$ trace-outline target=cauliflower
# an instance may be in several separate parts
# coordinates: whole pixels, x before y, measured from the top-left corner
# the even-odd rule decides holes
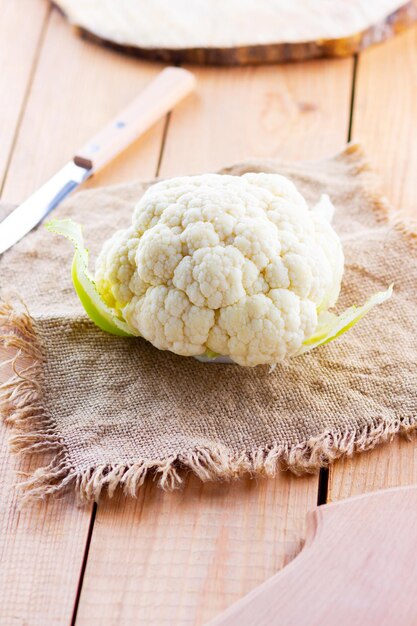
[[[78,226],[68,221],[53,223],[51,229],[72,239],[76,246],[73,277],[84,284],[77,290],[87,310],[96,323],[109,332],[142,336],[159,349],[208,360],[223,356],[243,366],[272,365],[331,340],[349,328],[373,306],[390,296],[391,289],[376,295],[364,307],[348,309],[340,318],[328,311],[338,301],[344,264],[341,242],[330,223],[334,208],[326,195],[311,211],[291,180],[277,174],[249,173],[242,176],[208,174],[197,176],[175,178],[157,183],[148,189],[136,205],[130,227],[117,232],[105,243],[97,261],[94,281],[88,273],[88,258]],[[101,324],[91,314],[91,302],[101,317]]]

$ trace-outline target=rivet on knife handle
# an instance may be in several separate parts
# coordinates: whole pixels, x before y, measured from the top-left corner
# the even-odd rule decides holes
[[[182,68],[168,67],[161,72],[141,93],[137,98],[108,125],[83,147],[78,151],[74,159],[76,165],[96,171],[105,165],[126,148],[163,116],[171,110],[174,106],[195,88],[195,79],[192,73]]]

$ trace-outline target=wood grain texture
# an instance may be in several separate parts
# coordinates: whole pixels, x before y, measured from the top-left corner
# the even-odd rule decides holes
[[[413,435],[411,440],[396,437],[392,442],[378,446],[372,451],[339,461],[330,468],[329,477],[328,502],[330,502],[349,497],[371,492],[377,489],[417,484],[417,444]]]
[[[243,481],[232,484],[203,484],[190,474],[183,492],[165,493],[149,481],[136,500],[127,502],[120,494],[112,501],[105,501],[99,506],[77,618],[77,625],[97,625],[202,624],[291,560],[300,550],[306,509],[315,504],[317,481],[314,477],[303,479],[286,476],[271,480]]]
[[[48,25],[19,129],[15,149],[12,154],[3,197],[16,201],[22,200],[69,159],[75,149],[132,98],[160,68],[123,59],[82,42],[67,30],[60,15],[54,10]],[[0,423],[0,624],[10,626],[27,624],[31,626],[70,626],[91,517],[92,506],[78,507],[71,494],[62,499],[46,501],[19,511],[16,491],[17,471],[30,472],[43,461],[34,457],[18,460],[8,452],[7,441],[10,433],[4,425]],[[128,178],[152,176],[158,163],[164,120],[117,161],[92,180],[90,185],[114,182]],[[27,14],[23,10],[16,12],[14,32],[8,32],[7,41],[12,45],[15,34],[23,48],[12,67],[31,66],[23,57],[24,50],[36,66],[30,36],[26,47],[19,38],[19,24],[28,29],[27,20],[32,19],[34,30],[43,14],[44,4],[42,0],[19,1],[19,7],[26,6]],[[12,120],[16,102],[0,94],[2,101],[0,124],[5,119]],[[5,19],[4,2],[0,0],[0,32]],[[14,88],[12,77],[7,73],[9,83],[3,85],[6,93]],[[8,377],[7,369],[3,366],[0,370],[0,383]],[[6,355],[0,354],[0,363]]]
[[[406,2],[385,2],[382,9],[380,0],[358,0],[342,3],[335,0],[322,8],[322,14],[319,20],[309,1],[304,4],[299,0],[291,5],[288,1],[271,3],[249,2],[226,6],[214,5],[212,10],[206,5],[186,9],[183,2],[155,6],[151,3],[141,7],[142,15],[135,13],[138,9],[125,3],[121,9],[118,3],[93,6],[91,2],[85,12],[79,3],[68,0],[52,0],[68,14],[72,22],[77,25],[81,35],[97,43],[143,58],[171,63],[190,63],[204,65],[247,65],[307,60],[312,58],[349,56],[386,39],[406,28],[417,19],[417,9],[413,0]],[[358,16],[368,17],[358,25]],[[149,24],[158,24],[158,28],[149,29]]]
[[[402,209],[407,211],[409,215],[417,217],[416,186],[417,156],[417,100],[416,96],[417,74],[417,27],[382,46],[361,54],[358,61],[357,81],[353,114],[353,136],[362,142],[371,160],[381,177],[381,183],[395,210]]]
[[[150,481],[135,501],[125,501],[120,495],[113,501],[103,500],[98,509],[77,616],[77,626],[136,625],[201,625],[272,574],[293,558],[301,546],[306,511],[314,507],[317,495],[318,476],[299,479],[282,472],[273,480],[246,480],[233,484],[202,484],[191,475],[182,493],[163,493]],[[197,72],[198,92],[171,114],[160,171],[162,177],[216,169],[226,163],[253,155],[314,158],[337,151],[347,139],[352,64],[350,60],[340,62],[310,63],[289,68],[250,68],[231,70],[202,69]],[[334,115],[329,123],[330,109]]]
[[[49,12],[49,5],[47,0],[36,2],[32,0],[0,0],[0,146],[0,190],[7,170],[8,161],[17,129],[28,92],[33,71],[36,64],[36,55],[42,39],[43,31]]]
[[[0,423],[0,623],[9,626],[25,624],[36,626],[70,624],[91,514],[91,505],[81,509],[76,507],[72,495],[57,501],[40,502],[20,510],[15,486],[17,472],[31,473],[43,460],[41,456],[20,460],[8,453],[8,440],[10,433],[4,424]],[[1,382],[11,373],[11,366],[0,368]],[[8,357],[0,348],[0,363]]]
[[[417,504],[417,487],[379,491],[370,495],[350,499],[318,508],[309,518],[306,543],[301,553],[290,565],[218,618],[210,622],[210,626],[311,626],[366,624],[385,626],[401,626],[415,624],[417,620],[417,603],[414,580],[417,573],[417,565],[414,556],[417,546],[417,528],[412,522]]]
[[[134,99],[148,82],[160,72],[160,66],[123,58],[112,52],[104,51],[78,39],[67,27],[61,14],[54,10],[41,52],[29,99],[19,132],[3,192],[2,200],[17,203],[23,200],[73,157],[77,149]],[[148,178],[153,176],[158,162],[165,120],[162,120],[91,180],[86,186],[94,186],[115,183],[142,177]]]
[[[402,210],[409,217],[417,219],[416,184],[417,158],[417,103],[416,96],[417,74],[417,30],[414,29],[379,48],[367,51],[359,57],[353,114],[353,137],[362,142],[371,161],[381,178],[381,187],[389,198],[394,211]],[[408,485],[417,482],[417,442],[413,435],[410,440],[396,438],[390,445],[378,446],[374,451],[339,461],[330,468],[329,500],[334,500],[390,486]]]
[[[182,106],[172,113],[171,123],[161,165],[161,173],[165,176],[199,173],[218,170],[222,166],[251,157],[278,158],[287,160],[314,159],[328,156],[342,148],[346,141],[349,121],[351,80],[353,68],[352,59],[321,62],[313,61],[303,64],[278,67],[223,69],[195,69],[198,87],[197,92],[189,97]]]

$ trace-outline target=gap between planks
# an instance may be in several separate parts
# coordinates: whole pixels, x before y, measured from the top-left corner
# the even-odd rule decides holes
[[[353,115],[355,100],[356,83],[358,62],[359,55],[355,54],[353,57],[352,80],[351,87],[350,103],[349,124],[347,134],[347,142],[352,141]],[[319,472],[319,477],[317,501],[318,506],[328,503],[329,481],[329,468],[321,468]]]
[[[77,617],[78,607],[80,599],[88,557],[93,533],[97,512],[98,507],[97,503],[93,503],[91,513],[90,521],[88,530],[83,558],[81,566],[80,575],[77,587],[73,610],[71,618],[71,626],[75,626]]]

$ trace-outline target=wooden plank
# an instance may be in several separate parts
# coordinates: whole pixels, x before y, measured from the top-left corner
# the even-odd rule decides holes
[[[7,177],[3,199],[21,200],[64,163],[83,142],[133,97],[160,68],[132,61],[109,52],[105,53],[75,37],[55,10],[50,20]],[[92,506],[78,508],[72,496],[44,503],[19,511],[14,490],[17,469],[27,472],[35,468],[41,459],[25,459],[21,465],[7,451],[8,430],[1,424],[0,435],[0,558],[1,562],[0,599],[0,623],[5,624],[29,624],[35,626],[70,625],[91,517]],[[94,179],[91,184],[100,184],[135,176],[147,178],[154,173],[159,156],[164,122],[161,122],[116,163]],[[43,2],[31,0],[27,4],[37,5],[39,11],[43,11]],[[6,40],[10,42],[16,33],[9,31]],[[3,367],[0,371],[3,380],[7,377]],[[24,10],[20,14],[25,25]]]
[[[142,63],[109,51],[104,51],[90,43],[80,40],[65,22],[61,14],[54,9],[26,112],[20,130],[3,193],[3,201],[18,202],[23,200],[68,161],[83,144],[135,98],[140,91],[161,69],[160,65]],[[154,175],[159,156],[159,147],[163,133],[164,121],[162,120],[125,152],[94,177],[87,186],[105,185],[143,177],[148,178]]]
[[[394,210],[402,209],[407,215],[417,218],[417,207],[415,199],[415,174],[417,167],[417,83],[416,78],[417,56],[417,30],[413,29],[384,45],[362,54],[359,59],[353,119],[353,136],[362,142],[374,166],[381,176],[382,188],[390,199]],[[410,441],[397,437],[391,444],[378,447],[373,451],[337,463],[330,469],[329,501],[387,487],[412,484],[417,481],[417,443],[413,436]]]
[[[353,136],[362,142],[374,166],[380,175],[383,188],[395,209],[403,209],[417,217],[416,190],[417,148],[417,28],[413,28],[384,45],[363,53],[359,58],[353,118]]]
[[[245,480],[231,484],[202,484],[190,475],[181,493],[163,493],[150,481],[135,501],[125,501],[119,494],[114,501],[104,501],[98,509],[77,616],[77,626],[159,624],[202,624],[282,567],[300,550],[306,511],[314,507],[317,495],[317,476],[300,479],[283,473],[270,480]],[[345,142],[348,126],[352,64],[351,60],[286,68],[252,68],[233,70],[198,69],[199,92],[172,115],[161,166],[161,176],[215,169],[227,162],[243,159],[252,155],[314,158],[337,150]]]
[[[308,63],[275,67],[228,69],[208,68],[195,71],[199,89],[173,115],[166,146],[164,151],[161,172],[165,176],[201,173],[205,171],[215,171],[223,166],[250,157],[277,158],[289,160],[322,158],[330,155],[342,147],[346,140],[348,129],[351,59],[331,61],[312,61]]]
[[[396,438],[390,443],[379,446],[370,452],[360,454],[351,458],[339,461],[330,469],[329,478],[328,500],[329,502],[380,489],[399,486],[412,485],[417,482],[417,447],[414,437],[411,441],[401,438]]]
[[[27,624],[31,626],[60,625],[69,625],[77,589],[79,573],[83,559],[90,521],[92,507],[77,508],[72,497],[66,497],[58,501],[40,502],[20,510],[15,486],[17,472],[32,472],[43,458],[30,458],[20,461],[8,453],[9,430],[0,421],[0,623],[9,626]],[[6,358],[4,352],[0,351],[0,362]],[[1,376],[6,376],[5,368],[1,368]]]
[[[197,478],[190,476],[183,491],[167,495],[149,481],[136,501],[127,501],[121,496],[99,505],[76,624],[118,624],[122,625],[175,624],[201,624],[250,590],[293,558],[300,551],[306,509],[314,507],[318,479],[314,477],[302,479],[291,477],[257,481],[244,480],[234,484],[202,484]]]
[[[47,0],[18,0],[0,0],[0,112],[0,190],[7,167],[9,155],[13,144],[17,127],[21,116],[34,67],[37,51],[40,45],[42,36],[48,13],[48,5]]]

